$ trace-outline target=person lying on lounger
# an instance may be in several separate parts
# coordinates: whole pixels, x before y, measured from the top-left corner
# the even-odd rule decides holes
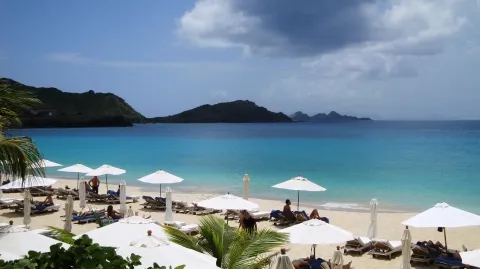
[[[101,209],[99,210],[95,210],[97,211],[92,210],[84,211],[85,212],[81,212],[76,216],[87,216],[94,215],[94,213],[97,214],[103,214],[105,213],[105,209]]]
[[[292,261],[292,265],[293,265],[295,269],[299,269],[307,267],[310,267],[309,260],[314,258],[312,254],[309,258],[303,258],[295,260]]]
[[[123,217],[123,216],[124,215],[119,212],[115,210],[114,210],[112,205],[109,205],[107,208],[107,217],[113,219],[119,219]]]
[[[53,199],[51,195],[48,195],[43,202],[35,201],[34,203],[38,205],[48,206],[53,205],[54,205]]]
[[[296,214],[292,212],[290,207],[291,203],[291,202],[288,198],[285,203],[286,203],[283,209],[283,214],[287,219],[291,219],[295,220],[296,218]],[[309,217],[309,219],[318,219],[323,221],[329,223],[329,219],[325,217],[320,217],[320,216],[317,209],[313,209]],[[305,216],[305,218],[307,217],[309,216]]]

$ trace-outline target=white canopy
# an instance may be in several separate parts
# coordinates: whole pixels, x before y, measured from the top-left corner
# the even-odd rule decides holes
[[[480,249],[476,250],[464,252],[461,252],[460,255],[462,259],[462,263],[466,264],[471,266],[480,267]]]
[[[38,163],[35,165],[38,166],[45,168],[54,167],[62,166],[61,164],[57,163],[44,159],[43,159]]]
[[[459,227],[480,226],[480,216],[474,214],[451,206],[446,203],[437,203],[435,206],[401,223],[406,226],[427,228],[436,227],[457,228]]]
[[[299,208],[299,191],[324,191],[327,189],[323,187],[314,183],[314,182],[310,181],[306,178],[299,176],[294,178],[293,178],[284,182],[277,184],[271,187],[282,189],[292,190],[296,190],[297,192],[297,211]]]
[[[155,184],[159,184],[160,186],[160,198],[161,196],[161,190],[162,184],[170,184],[182,182],[184,179],[169,173],[163,170],[159,170],[155,172],[138,179],[140,181],[146,183]]]
[[[136,240],[142,236],[145,235],[146,231],[150,230],[157,236],[167,238],[162,227],[155,220],[143,218],[139,216],[133,216],[127,218],[121,219],[117,222],[88,232],[84,234],[88,235],[94,242],[102,246],[115,247],[128,246],[132,241]],[[73,237],[75,239],[80,238],[83,234]]]
[[[30,232],[26,229],[17,226],[11,225],[5,226],[0,226],[0,258],[7,261],[12,260],[23,258],[31,250],[39,252],[50,252],[50,246],[61,242],[34,232]],[[63,247],[68,247],[68,244],[63,244]]]
[[[224,195],[209,199],[199,202],[198,206],[212,209],[223,210],[258,210],[259,206],[255,203],[248,201],[236,196],[229,194]]]
[[[280,230],[280,232],[289,234],[289,239],[290,243],[297,244],[336,244],[348,241],[354,239],[353,234],[336,226],[327,223],[317,219],[312,219],[296,225]]]
[[[33,176],[29,176],[23,182],[21,179],[17,179],[11,182],[0,187],[0,189],[14,189],[27,188],[45,186],[49,186],[54,184],[58,181],[55,179],[49,178],[45,178]]]
[[[377,226],[377,211],[378,203],[376,199],[372,199],[370,203],[370,223],[367,232],[367,237],[370,238],[376,238],[377,236],[378,229]]]
[[[93,171],[93,169],[86,166],[82,164],[77,163],[77,164],[72,165],[64,168],[59,169],[58,171],[66,172],[79,173],[83,173],[85,174]]]
[[[129,257],[133,253],[141,256],[141,261],[142,265],[134,268],[147,268],[156,262],[160,265],[170,265],[173,267],[184,264],[186,269],[218,269],[215,264],[216,260],[212,257],[208,257],[207,255],[193,251],[172,243],[162,236],[158,237],[151,233],[132,242],[128,245],[117,249],[117,254],[118,254],[124,257]]]
[[[120,175],[126,173],[126,170],[121,169],[107,164],[105,164],[87,173],[86,176],[92,176],[111,175]]]

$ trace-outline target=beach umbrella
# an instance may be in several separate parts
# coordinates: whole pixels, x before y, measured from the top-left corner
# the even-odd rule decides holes
[[[476,250],[464,252],[461,252],[460,255],[462,259],[462,263],[465,264],[472,266],[479,267],[480,267],[480,249]]]
[[[56,179],[39,177],[33,176],[28,176],[25,181],[21,180],[22,179],[17,179],[7,184],[1,186],[0,189],[18,189],[36,187],[50,186],[56,183],[57,181]]]
[[[31,167],[44,167],[42,168],[56,167],[63,166],[63,165],[44,159],[42,159],[42,160],[35,164],[36,165],[31,165]]]
[[[120,203],[120,208],[119,210],[121,214],[125,215],[127,211],[126,204],[126,183],[123,179],[120,183],[120,191],[119,195]]]
[[[377,211],[378,203],[376,199],[372,199],[370,203],[370,222],[367,233],[367,237],[370,238],[376,238],[377,236]]]
[[[283,254],[281,254],[278,258],[276,262],[276,269],[294,269],[294,267],[290,259],[287,255]]]
[[[23,208],[24,213],[23,224],[24,224],[26,228],[28,228],[31,222],[31,215],[30,217],[31,211],[31,205],[30,200],[31,202],[32,197],[29,190],[27,188],[24,193],[24,210]]]
[[[67,198],[65,205],[65,217],[64,230],[68,232],[71,232],[72,228],[72,219],[73,207],[73,203],[74,203],[72,195],[68,195]]]
[[[289,234],[289,239],[290,243],[295,244],[302,244],[313,245],[314,249],[314,256],[315,254],[315,248],[317,244],[323,245],[343,243],[350,240],[353,240],[354,238],[352,233],[343,229],[328,223],[322,221],[317,219],[312,219],[296,225],[280,230],[280,232]]]
[[[106,164],[103,165],[86,174],[86,176],[100,176],[105,175],[106,180],[107,192],[108,190],[108,175],[120,175],[126,173],[126,170],[125,170]]]
[[[425,228],[442,228],[438,230],[443,230],[445,243],[445,247],[447,250],[447,243],[446,228],[454,228],[474,226],[480,226],[480,216],[474,214],[451,206],[446,203],[437,203],[435,206],[401,223],[404,225],[412,227]]]
[[[86,207],[86,193],[85,184],[85,180],[82,178],[78,187],[79,195],[79,206],[82,210],[83,209]]]
[[[258,204],[252,202],[230,194],[224,195],[202,201],[198,203],[198,206],[207,208],[211,209],[224,210],[250,210],[248,211],[258,210],[259,208]]]
[[[340,249],[340,247],[337,247],[337,250],[335,251],[331,260],[331,269],[341,269],[343,268],[344,260],[342,252]]]
[[[106,247],[115,247],[128,246],[133,241],[139,238],[143,235],[145,235],[145,231],[150,230],[159,237],[161,236],[166,238],[164,231],[159,222],[152,219],[146,219],[139,216],[134,216],[121,219],[116,222],[88,232],[84,234],[88,235],[94,242]],[[80,238],[83,234],[74,236],[74,240]]]
[[[245,174],[243,178],[243,187],[244,185],[243,194],[243,199],[248,200],[249,196],[250,188],[250,180],[248,174]]]
[[[166,189],[166,203],[165,218],[165,222],[173,221],[173,217],[172,202],[172,193],[170,188],[168,186]]]
[[[155,172],[138,179],[139,181],[152,184],[159,184],[160,188],[160,196],[161,198],[161,194],[162,184],[170,184],[182,182],[184,179],[169,173],[163,170],[159,170]]]
[[[133,210],[131,206],[130,205],[127,211],[127,217],[131,217],[135,215],[134,214]]]
[[[403,234],[401,239],[402,247],[402,259],[400,269],[410,269],[411,267],[410,261],[411,259],[411,242],[412,238],[410,232],[408,228],[406,228]]]
[[[93,171],[93,169],[86,166],[78,163],[64,168],[59,169],[58,171],[74,173],[77,173],[77,189],[79,188],[80,174],[86,174],[92,171]]]
[[[297,192],[297,210],[299,210],[299,192],[302,191],[323,191],[327,190],[323,187],[311,181],[310,181],[306,178],[299,176],[294,178],[293,178],[284,182],[277,184],[271,187],[282,189],[292,190],[296,190]]]
[[[16,226],[15,227],[11,221],[9,225],[0,226],[0,259],[7,261],[20,259],[27,255],[29,251],[34,251],[43,253],[50,252],[50,246],[61,242],[37,233],[21,227]],[[68,248],[68,244],[62,244],[62,247]]]
[[[154,263],[172,265],[172,267],[184,265],[186,269],[219,269],[215,264],[216,260],[212,257],[208,258],[207,255],[182,247],[171,242],[162,236],[158,238],[152,231],[148,230],[146,235],[139,238],[125,246],[121,247],[116,250],[116,253],[124,257],[130,257],[132,253],[141,256],[140,262],[143,264],[134,268],[147,268]]]

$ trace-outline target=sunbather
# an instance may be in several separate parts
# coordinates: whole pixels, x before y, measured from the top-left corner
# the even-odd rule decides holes
[[[93,211],[95,210],[90,210],[82,212],[81,212],[76,216],[87,216],[97,214],[103,214],[105,213],[105,209],[99,209],[101,210]],[[112,208],[113,210],[113,207]]]
[[[54,205],[54,203],[53,199],[51,195],[48,195],[43,202],[42,202],[35,201],[34,203],[38,205],[40,205],[47,206]]]
[[[290,207],[291,203],[289,199],[287,199],[283,208],[283,214],[287,219],[292,220],[292,219],[295,220],[296,218],[295,214],[292,212]]]
[[[309,260],[314,258],[312,254],[309,258],[303,258],[295,260],[292,261],[292,265],[293,265],[295,269],[301,269],[303,267],[310,267]]]
[[[92,192],[93,191],[90,185],[86,182],[84,183],[85,185],[85,191],[88,192]]]
[[[297,217],[295,213],[291,211],[290,205],[292,204],[288,198],[285,203],[286,203],[283,209],[283,215],[288,219],[293,219],[293,220],[297,219]],[[317,209],[313,209],[310,215],[311,216],[309,216],[305,214],[301,214],[304,218],[305,220],[312,219],[318,219],[323,221],[327,223],[329,223],[329,219],[325,217],[320,217],[320,216]]]
[[[107,208],[107,217],[110,218],[115,219],[119,219],[123,217],[123,216],[124,215],[119,212],[115,210],[114,210],[112,205],[109,205]]]
[[[250,234],[257,231],[257,226],[256,221],[246,210],[242,210],[240,216],[239,223],[239,228],[246,231]]]

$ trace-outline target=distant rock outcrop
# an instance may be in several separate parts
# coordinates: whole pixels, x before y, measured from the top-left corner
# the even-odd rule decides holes
[[[272,112],[263,107],[257,105],[253,102],[249,101],[236,100],[238,101],[220,103],[213,105],[206,104],[174,115],[163,117],[159,117],[148,119],[154,123],[262,123],[285,122],[291,122],[292,120],[286,114]]]
[[[369,118],[360,118],[352,116],[344,115],[342,115],[334,111],[332,111],[328,114],[323,113],[319,113],[312,116],[311,117],[304,113],[300,111],[298,111],[290,116],[290,117],[293,121],[300,122],[320,122],[318,123],[327,122],[340,122],[363,121],[370,121],[373,119]]]

